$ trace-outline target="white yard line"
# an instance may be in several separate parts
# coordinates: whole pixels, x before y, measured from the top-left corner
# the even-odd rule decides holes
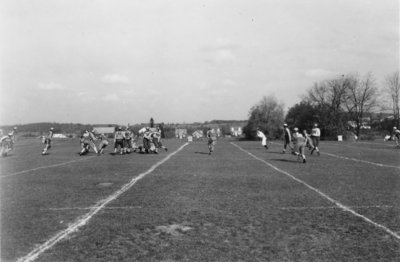
[[[100,201],[92,207],[91,207],[89,212],[85,214],[71,224],[65,229],[59,232],[44,243],[37,247],[24,257],[18,259],[17,262],[23,262],[33,261],[38,258],[41,254],[52,247],[57,243],[64,239],[72,233],[76,232],[80,228],[88,223],[90,219],[105,207],[109,203],[117,198],[128,190],[140,180],[150,173],[154,171],[157,167],[164,163],[168,160],[174,155],[183,149],[189,143],[186,143],[163,159],[152,166],[145,172],[140,174],[133,179],[111,195],[104,199]]]
[[[92,207],[63,207],[61,208],[45,208],[40,210],[44,210],[55,211],[72,210],[89,210],[94,208]],[[105,207],[102,209],[107,210],[111,210],[120,209],[124,210],[133,209],[140,209],[143,207],[139,206],[123,206],[117,207],[117,206],[115,207]]]
[[[400,166],[396,166],[383,164],[369,161],[353,158],[341,156],[325,152],[320,152],[321,156],[323,154],[328,155],[332,157],[348,160],[353,161],[360,162],[377,166],[381,167],[385,167],[394,168],[400,169]],[[278,144],[280,143],[271,142],[271,144]]]
[[[312,206],[308,207],[304,206],[302,207],[280,207],[277,209],[286,210],[316,210],[335,209],[340,209],[340,207],[336,206]],[[398,207],[391,206],[385,205],[374,205],[370,206],[349,206],[349,208],[356,209],[398,209]]]
[[[1,176],[0,174],[0,179],[3,178],[19,175],[42,169],[50,168],[55,167],[66,165],[68,164],[77,162],[93,158],[94,156],[90,156],[92,157],[87,157],[74,160],[57,164],[50,165],[46,166],[43,166],[31,169],[21,171]]]
[[[262,162],[268,166],[281,173],[285,175],[310,189],[337,206],[339,208],[354,215],[355,216],[360,218],[372,225],[383,230],[398,240],[400,240],[400,236],[399,234],[380,224],[373,221],[365,216],[358,213],[349,207],[342,204],[336,200],[327,195],[316,188],[299,179],[287,172],[283,170],[282,170],[249,152],[245,150],[239,146],[234,143],[231,142],[232,145],[236,147],[240,150],[246,153],[252,157]]]
[[[400,169],[400,166],[387,165],[385,164],[377,163],[369,161],[353,158],[341,156],[325,152],[320,154],[325,154],[330,156],[342,159],[354,161],[364,163],[381,167],[385,167],[394,168]]]

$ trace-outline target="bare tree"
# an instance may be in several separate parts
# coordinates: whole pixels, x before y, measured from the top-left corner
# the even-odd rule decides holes
[[[344,132],[346,119],[344,112],[345,107],[346,87],[346,78],[344,76],[324,81],[320,83],[316,83],[307,91],[307,95],[302,99],[309,103],[316,108],[318,113],[314,117],[326,131],[326,135],[330,136],[334,136],[340,133],[342,134]]]
[[[355,131],[357,136],[359,136],[361,127],[363,124],[363,118],[365,114],[371,112],[377,105],[377,91],[376,82],[374,78],[370,72],[365,77],[361,79],[356,75],[350,76],[345,79],[346,97],[345,104],[351,119],[355,122]]]
[[[385,80],[385,86],[383,89],[384,93],[386,93],[390,98],[390,100],[396,126],[399,126],[400,122],[400,78],[399,71],[397,71],[387,76]]]

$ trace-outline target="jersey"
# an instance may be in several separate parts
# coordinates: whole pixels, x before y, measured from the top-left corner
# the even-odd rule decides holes
[[[216,134],[214,130],[212,129],[210,130],[208,130],[206,136],[207,134],[207,138],[210,140],[215,141],[216,139]]]
[[[316,137],[320,137],[321,133],[319,128],[318,127],[314,127],[313,129],[312,127],[311,136]]]
[[[9,136],[4,136],[0,139],[0,143],[3,145],[9,143],[13,142],[12,141],[12,137],[11,139]]]
[[[395,137],[400,138],[400,130],[397,129],[393,131],[393,136],[397,136]]]
[[[114,139],[117,140],[123,140],[125,136],[123,131],[119,131],[121,130],[117,131],[116,131],[114,135]]]
[[[301,134],[297,132],[293,134],[293,140],[294,144],[299,145],[304,145],[306,142],[306,138]]]
[[[290,131],[288,127],[284,128],[284,137],[285,141],[290,142],[292,140]]]

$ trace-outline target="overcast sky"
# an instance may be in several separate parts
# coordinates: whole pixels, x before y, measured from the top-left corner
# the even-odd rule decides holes
[[[201,122],[215,119],[244,120],[248,118],[249,109],[264,96],[274,95],[288,108],[300,101],[300,96],[316,81],[356,72],[363,75],[371,71],[381,85],[385,76],[399,69],[399,0],[251,0],[148,0],[144,1],[122,0],[1,0],[1,28],[0,73],[0,124],[19,124],[39,122],[108,123],[122,124],[148,122],[151,116],[158,122]]]

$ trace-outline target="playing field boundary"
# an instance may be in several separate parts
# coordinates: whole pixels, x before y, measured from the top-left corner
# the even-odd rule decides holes
[[[341,159],[352,161],[364,163],[381,167],[385,167],[392,168],[400,169],[400,166],[396,166],[383,164],[369,161],[364,160],[360,159],[353,158],[341,156],[330,153],[324,152],[320,152],[320,154],[324,154],[329,156]],[[277,144],[281,145],[281,144],[273,142],[270,143],[273,144]]]
[[[318,189],[308,184],[302,180],[297,178],[289,173],[277,167],[262,159],[258,157],[236,144],[232,142],[231,143],[231,144],[243,152],[256,159],[262,162],[268,166],[281,173],[285,175],[315,192],[335,205],[342,210],[350,213],[355,216],[360,218],[370,224],[385,231],[385,232],[389,234],[398,240],[400,240],[400,235],[386,227],[358,213],[349,207],[342,204],[338,201],[332,198]]]
[[[400,169],[400,166],[395,166],[389,165],[378,163],[373,162],[360,159],[359,159],[348,157],[341,156],[330,153],[325,152],[322,154],[325,154],[329,156],[341,159],[354,161],[364,163],[381,167],[395,168]]]
[[[91,207],[89,212],[85,214],[72,223],[65,229],[59,232],[52,237],[44,243],[37,247],[25,256],[18,259],[17,262],[26,262],[33,261],[38,258],[41,254],[52,247],[59,242],[64,239],[71,234],[75,232],[80,228],[88,223],[90,219],[94,216],[100,211],[109,203],[117,198],[128,190],[140,180],[155,170],[159,166],[166,162],[168,160],[174,155],[183,149],[183,148],[189,144],[187,142],[175,151],[171,153],[161,160],[152,166],[146,171],[133,178],[131,181],[124,185],[118,190],[106,198],[101,200]]]
[[[81,161],[90,159],[96,156],[89,156],[91,157],[87,157],[78,159],[65,162],[57,164],[50,165],[38,167],[36,168],[25,170],[13,173],[6,175],[0,175],[0,179],[9,177],[23,174],[42,169],[57,167]]]

